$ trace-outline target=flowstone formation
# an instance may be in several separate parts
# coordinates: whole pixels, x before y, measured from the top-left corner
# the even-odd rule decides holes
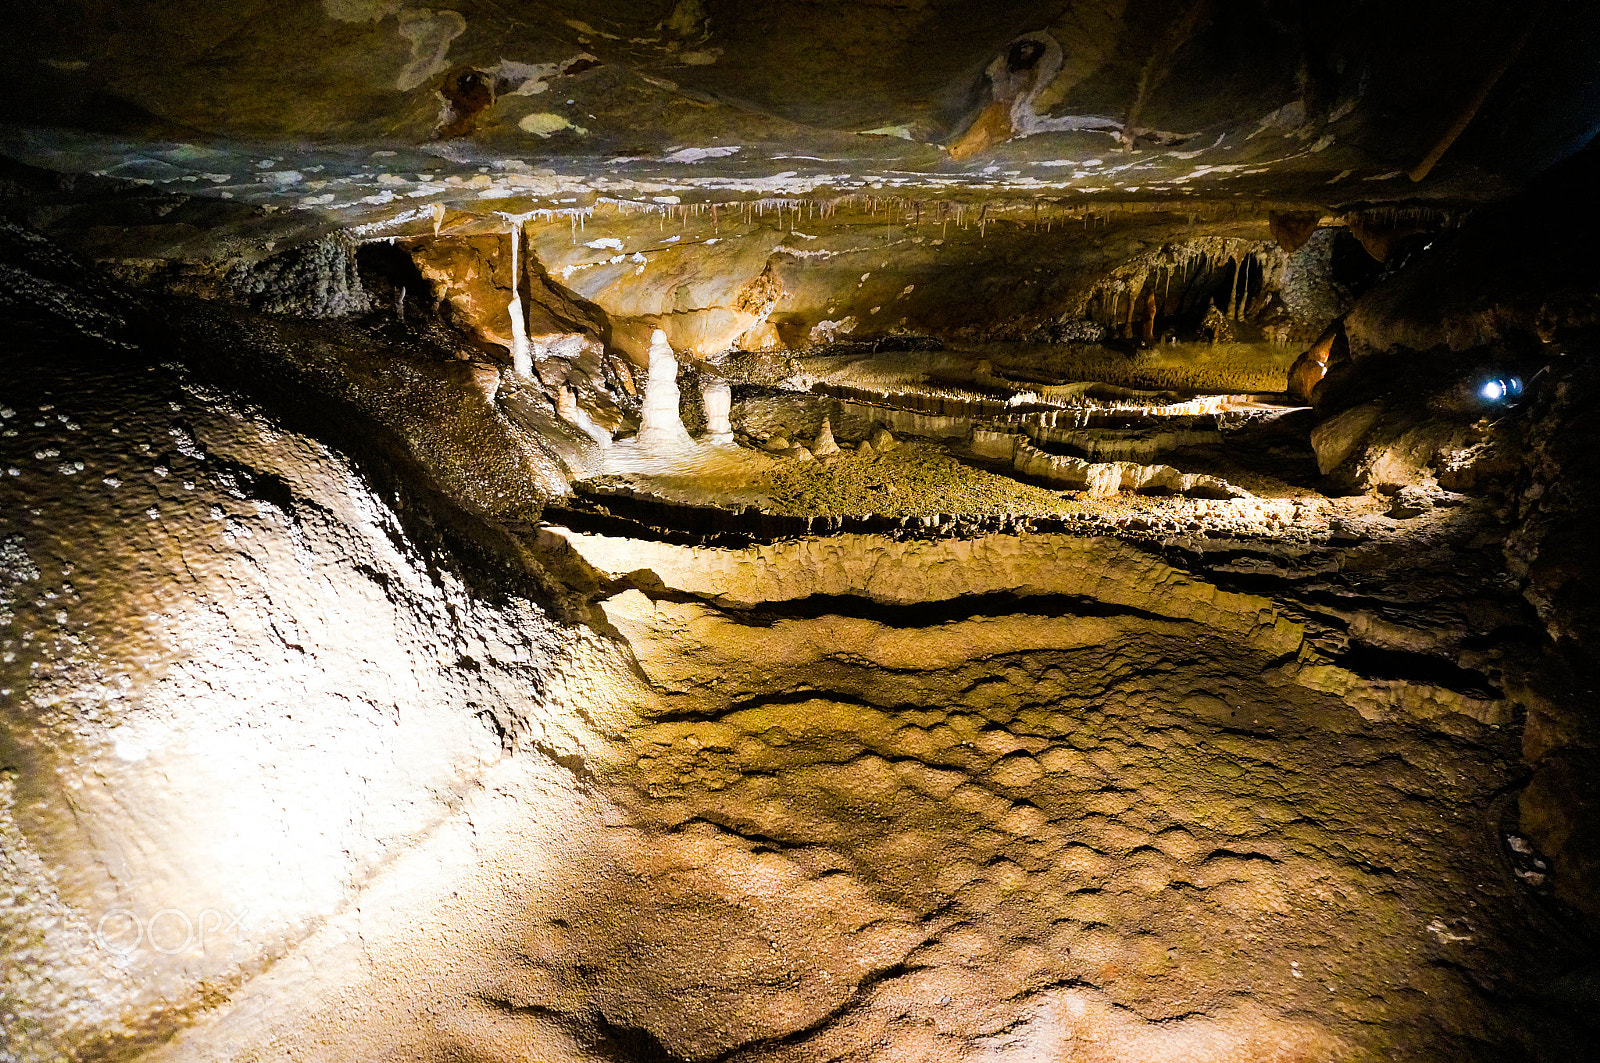
[[[1016,1061],[1108,1063],[1565,1062],[1594,1054],[1600,965],[1596,561],[1597,151],[1593,5],[970,3],[450,3],[289,0],[271,12],[196,12],[157,0],[131,13],[26,8],[1,49],[10,123],[0,130],[0,919],[0,1059],[22,1063]]]

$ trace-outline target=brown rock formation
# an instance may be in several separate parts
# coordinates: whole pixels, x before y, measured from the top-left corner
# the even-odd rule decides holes
[[[1299,356],[1290,368],[1287,379],[1286,390],[1290,397],[1303,404],[1311,404],[1315,388],[1327,374],[1330,360],[1333,356],[1334,347],[1339,338],[1338,331],[1331,329]]]
[[[1379,262],[1387,261],[1394,246],[1406,237],[1437,230],[1441,220],[1431,212],[1381,212],[1348,215],[1345,220],[1350,232],[1373,259]]]
[[[466,331],[509,352],[513,344],[513,331],[509,307],[517,280],[511,276],[509,237],[501,235],[449,236],[407,241],[406,245],[423,277],[433,286],[432,299],[449,308],[451,319]],[[423,298],[425,293],[415,293],[415,298]]]
[[[1148,292],[1139,303],[1136,331],[1138,342],[1145,347],[1153,346],[1155,342],[1155,328],[1157,317],[1157,300],[1154,292]]]
[[[1300,249],[1317,229],[1321,214],[1315,211],[1303,212],[1286,211],[1284,212],[1270,212],[1268,220],[1272,237],[1285,251],[1291,254]]]

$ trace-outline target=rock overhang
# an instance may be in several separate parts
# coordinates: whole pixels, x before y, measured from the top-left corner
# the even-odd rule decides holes
[[[194,15],[173,5],[151,4],[131,23],[93,12],[36,14],[7,46],[13,114],[0,146],[11,157],[59,171],[107,174],[181,193],[313,211],[331,223],[383,234],[448,209],[478,215],[581,208],[607,198],[652,205],[865,195],[1091,206],[1100,202],[1277,201],[1311,205],[1494,198],[1586,138],[1600,114],[1589,46],[1597,15],[1566,4],[1508,13],[1495,5],[1406,4],[1380,14],[1332,5],[1298,16],[1218,2],[1156,10],[1116,3],[995,5],[976,2],[789,5],[539,3],[509,13],[490,3],[427,8],[392,1],[302,0],[258,12]]]

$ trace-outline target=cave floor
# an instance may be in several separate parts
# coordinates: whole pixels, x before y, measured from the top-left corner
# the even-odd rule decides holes
[[[795,375],[784,387],[747,390],[732,411],[737,440],[646,446],[627,438],[606,451],[602,473],[577,483],[579,495],[632,495],[674,506],[704,506],[796,517],[968,518],[1058,518],[1093,527],[1159,527],[1177,531],[1229,530],[1322,535],[1340,512],[1366,509],[1364,500],[1334,505],[1315,490],[1318,469],[1304,438],[1278,424],[1297,410],[1269,391],[1284,377],[1285,349],[1264,344],[1178,345],[1128,354],[1102,347],[990,344],[953,351],[821,354],[794,360]],[[1214,477],[1238,488],[1235,498],[1184,497],[1163,488],[1143,493],[1072,489],[1013,468],[1010,459],[971,441],[973,427],[1007,433],[1053,452],[1101,462],[1132,459]],[[814,441],[826,422],[841,450],[812,458]],[[886,423],[902,430],[895,446],[875,448],[869,441]],[[1183,391],[1159,390],[1177,382],[1187,385]]]
[[[1072,512],[1062,494],[965,464],[936,444],[910,443],[887,453],[847,451],[826,462],[798,461],[731,444],[697,444],[667,453],[654,450],[635,457],[626,441],[608,456],[608,474],[596,485],[627,485],[664,499],[688,504],[753,505],[769,512],[790,515],[855,515],[1010,514],[1052,516]]]
[[[568,699],[621,699],[634,720],[592,748],[574,777],[515,755],[490,772],[482,795],[412,863],[456,868],[447,884],[401,868],[285,969],[253,986],[173,1058],[302,1058],[713,1060],[1480,1060],[1576,1058],[1584,1038],[1551,1002],[1550,981],[1571,959],[1559,922],[1508,861],[1501,794],[1515,779],[1516,744],[1504,703],[1460,677],[1362,680],[1318,658],[1305,620],[1265,599],[1187,577],[1126,543],[1062,535],[900,544],[854,535],[719,551],[545,529],[538,547],[554,572],[587,570],[600,628],[629,648],[634,681],[572,676]],[[1375,546],[1403,565],[1395,539]]]
[[[1517,751],[1502,702],[1464,676],[1344,685],[1317,658],[1299,624],[1262,599],[1193,582],[1111,540],[1055,539],[906,544],[900,552],[848,538],[726,551],[631,544],[558,531],[570,548],[616,580],[599,607],[629,645],[652,692],[644,723],[629,730],[599,775],[639,844],[616,865],[596,869],[595,896],[550,931],[565,945],[539,962],[564,985],[599,967],[608,985],[663,978],[650,1013],[607,1012],[616,1022],[655,1030],[668,1054],[698,1059],[1498,1059],[1558,1052],[1571,1031],[1544,1013],[1536,988],[1561,962],[1560,931],[1508,862],[1500,818]],[[615,911],[635,913],[618,940]],[[1410,552],[1393,537],[1378,552]]]
[[[618,495],[660,503],[666,511],[685,506],[726,512],[717,525],[738,534],[745,507],[780,517],[882,517],[889,520],[1050,520],[1086,532],[1270,535],[1304,541],[1324,539],[1339,520],[1371,518],[1375,506],[1366,498],[1329,499],[1317,492],[1318,467],[1298,423],[1299,411],[1274,394],[1151,390],[1183,375],[1189,385],[1211,373],[1217,382],[1261,389],[1283,376],[1284,349],[1260,344],[1185,344],[1127,355],[1101,347],[1049,347],[991,343],[955,351],[815,355],[793,362],[799,371],[788,387],[754,389],[733,404],[734,440],[648,447],[628,438],[605,450],[601,472],[575,484],[579,496],[616,509]],[[1181,495],[1172,491],[1079,491],[1016,469],[996,451],[980,451],[969,438],[974,426],[1010,432],[1040,448],[1097,461],[1127,459],[1210,476],[1235,487],[1235,498]],[[781,450],[810,444],[827,423],[839,451],[814,460],[811,451]],[[873,447],[869,439],[887,423],[903,429],[893,447]],[[994,421],[994,410],[1021,409],[1009,421]],[[1076,384],[1036,384],[1043,379],[1078,379]],[[1052,394],[1042,406],[1037,386]]]

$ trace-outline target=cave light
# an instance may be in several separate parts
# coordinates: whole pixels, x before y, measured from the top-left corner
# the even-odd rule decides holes
[[[1486,401],[1492,403],[1508,403],[1522,394],[1523,384],[1519,377],[1512,376],[1493,378],[1486,381],[1479,387],[1479,395]]]

